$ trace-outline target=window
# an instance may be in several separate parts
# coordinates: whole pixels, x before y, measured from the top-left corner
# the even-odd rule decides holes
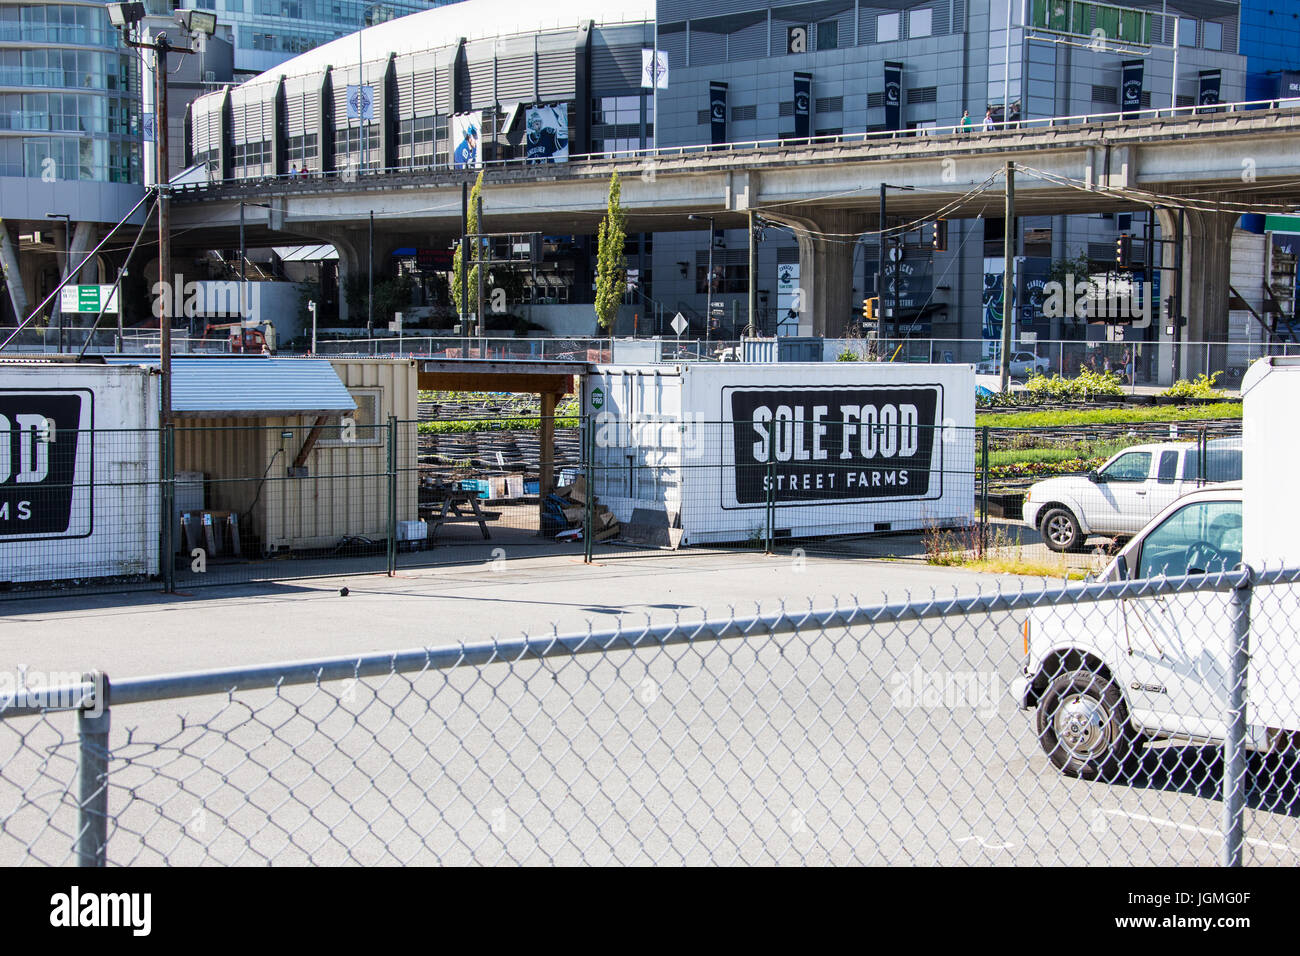
[[[1204,459],[1197,451],[1188,451],[1185,455],[1182,477],[1184,481],[1240,481],[1242,477],[1242,453],[1240,447],[1221,447],[1212,442],[1206,448]],[[1204,475],[1200,474],[1204,468]]]
[[[1178,40],[1180,46],[1187,47],[1195,47],[1197,44],[1197,21],[1193,19],[1179,17],[1177,22]]]
[[[1158,482],[1162,484],[1171,484],[1176,480],[1179,452],[1170,450],[1161,453],[1158,469]]]
[[[816,40],[817,50],[829,50],[838,48],[838,22],[834,20],[820,22],[817,26]]]
[[[898,40],[900,35],[900,13],[890,13],[877,16],[877,42],[883,43]]]
[[[1143,578],[1163,575],[1178,576],[1190,573],[1216,573],[1232,569],[1242,561],[1241,502],[1200,502],[1185,506],[1171,515],[1147,536],[1142,546],[1137,575]]]
[[[1205,49],[1218,51],[1222,50],[1223,40],[1223,26],[1219,23],[1206,21],[1202,27],[1202,45]]]
[[[329,416],[316,443],[321,446],[372,446],[384,443],[386,426],[379,421],[379,414],[382,389],[358,388],[350,389],[349,393],[358,406],[353,412]],[[351,431],[345,430],[351,422]]]
[[[927,9],[909,11],[908,20],[908,38],[916,38],[927,37],[932,34],[932,11]]]
[[[1100,474],[1108,481],[1145,481],[1150,473],[1151,457],[1151,452],[1129,452],[1121,455],[1108,466],[1103,469]]]

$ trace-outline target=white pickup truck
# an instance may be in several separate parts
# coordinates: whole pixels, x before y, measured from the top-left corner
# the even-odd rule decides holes
[[[1094,473],[1049,478],[1032,485],[1024,497],[1022,516],[1027,525],[1038,528],[1048,548],[1060,552],[1081,549],[1090,535],[1128,536],[1136,533],[1169,503],[1210,481],[1235,481],[1241,479],[1241,445],[1237,439],[1214,439],[1202,446],[1191,441],[1136,445],[1118,452]]]
[[[1188,589],[1179,593],[1035,609],[1024,624],[1025,663],[1012,691],[1022,709],[1036,709],[1039,741],[1052,763],[1064,773],[1089,779],[1118,770],[1144,739],[1167,739],[1187,743],[1216,744],[1224,740],[1232,611],[1227,593]],[[1243,481],[1207,486],[1168,503],[1118,554],[1103,573],[1103,579],[1118,581],[1226,571],[1245,563],[1257,570],[1300,567],[1300,510],[1294,506],[1293,483],[1300,457],[1291,422],[1300,392],[1300,359],[1270,358],[1255,362],[1244,379]],[[1300,584],[1256,588],[1251,621],[1247,701],[1248,747],[1267,750],[1300,739],[1300,649],[1295,622],[1300,620]]]

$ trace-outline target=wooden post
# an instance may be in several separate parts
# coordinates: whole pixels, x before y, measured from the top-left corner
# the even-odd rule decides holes
[[[542,527],[542,517],[544,515],[546,498],[555,488],[554,472],[554,450],[555,428],[554,415],[560,396],[553,392],[542,392],[541,397],[541,414],[539,452],[539,533]]]

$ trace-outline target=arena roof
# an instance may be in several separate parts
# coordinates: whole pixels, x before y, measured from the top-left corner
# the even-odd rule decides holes
[[[328,42],[281,64],[249,81],[247,85],[324,72],[325,66],[344,66],[356,63],[359,55],[368,62],[388,57],[389,52],[402,55],[454,45],[459,39],[474,40],[578,27],[582,23],[595,20],[596,26],[655,22],[655,0],[535,0],[525,4],[515,0],[463,0],[457,3],[418,12],[361,30],[360,45],[356,33]]]

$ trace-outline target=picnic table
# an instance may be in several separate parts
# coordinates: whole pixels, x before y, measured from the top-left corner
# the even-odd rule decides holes
[[[452,490],[443,492],[441,502],[420,505],[419,509],[420,517],[426,520],[428,527],[428,540],[431,544],[435,538],[437,529],[443,525],[454,524],[478,524],[484,540],[489,540],[491,536],[486,523],[500,519],[501,512],[481,510],[477,491]],[[467,505],[469,510],[463,510]]]

